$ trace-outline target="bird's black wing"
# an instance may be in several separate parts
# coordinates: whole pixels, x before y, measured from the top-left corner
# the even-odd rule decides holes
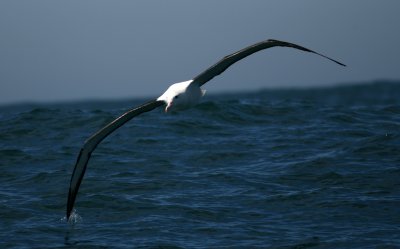
[[[226,56],[209,68],[194,78],[192,84],[199,84],[199,86],[204,84],[220,74],[233,64],[242,59],[256,52],[273,47],[278,46],[285,47],[289,47],[312,53],[319,55],[336,63],[342,66],[346,66],[344,64],[338,61],[316,52],[301,46],[288,42],[271,39],[254,44],[243,49],[231,54]]]
[[[152,100],[136,108],[130,110],[125,113],[113,121],[97,132],[88,139],[85,142],[81,149],[78,157],[71,177],[68,198],[66,214],[67,220],[69,220],[79,188],[81,183],[89,160],[92,153],[99,143],[114,131],[133,118],[141,114],[152,110],[160,106],[164,105],[164,101]]]

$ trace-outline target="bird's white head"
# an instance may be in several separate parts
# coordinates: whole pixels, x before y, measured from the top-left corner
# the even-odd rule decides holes
[[[169,112],[172,110],[186,109],[198,103],[201,97],[205,94],[205,90],[201,89],[198,84],[191,84],[193,80],[189,80],[184,82],[176,83],[170,86],[157,100],[166,102],[165,112]]]

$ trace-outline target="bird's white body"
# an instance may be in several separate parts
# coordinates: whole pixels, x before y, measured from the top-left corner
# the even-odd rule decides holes
[[[188,108],[197,104],[205,93],[205,91],[200,88],[199,84],[193,83],[193,79],[188,81],[186,81],[173,84],[156,100],[159,101],[164,101],[166,104],[165,112],[168,112],[172,110],[179,110]]]

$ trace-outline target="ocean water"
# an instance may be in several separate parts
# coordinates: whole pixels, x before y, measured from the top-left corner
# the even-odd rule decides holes
[[[66,223],[65,213],[69,180],[80,148],[87,137],[130,108],[140,104],[143,100],[46,104],[39,105],[29,104],[0,107],[0,248],[285,248],[368,248],[387,249],[400,248],[400,84],[393,82],[297,90],[268,90],[248,93],[205,96],[204,102],[189,110],[165,115],[161,108],[142,115],[132,120],[101,143],[92,156],[75,204],[76,211],[73,224]]]

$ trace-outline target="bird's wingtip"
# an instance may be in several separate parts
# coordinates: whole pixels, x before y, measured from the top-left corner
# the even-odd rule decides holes
[[[330,59],[334,62],[335,62],[340,65],[344,67],[346,67],[348,66],[336,60],[334,60],[330,58],[328,59]]]

